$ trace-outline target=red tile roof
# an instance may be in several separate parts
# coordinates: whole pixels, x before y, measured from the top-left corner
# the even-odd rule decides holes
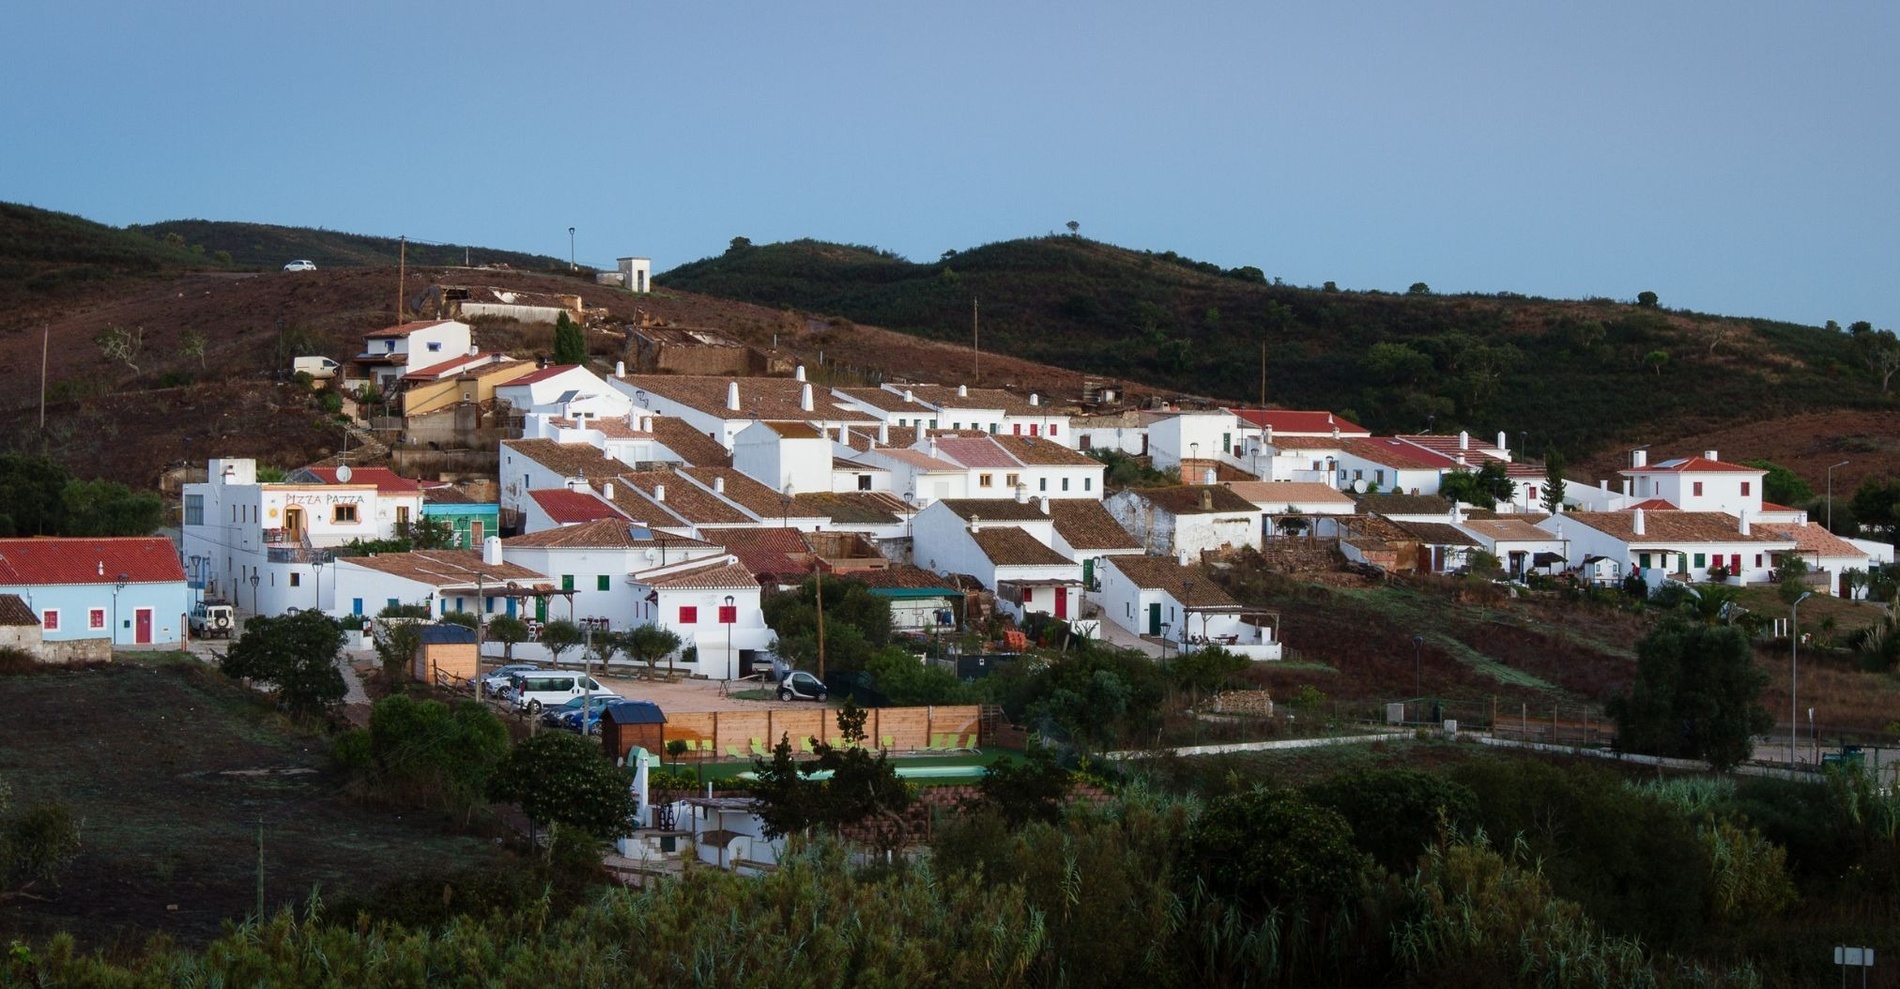
[[[1105,565],[1114,567],[1138,588],[1162,590],[1179,602],[1194,609],[1235,609],[1241,606],[1215,581],[1213,573],[1197,563],[1185,567],[1172,558],[1153,556],[1114,556],[1106,559]],[[1190,590],[1186,583],[1189,579],[1194,582]]]
[[[616,517],[557,527],[506,539],[503,546],[511,548],[568,548],[613,549],[661,547],[706,548],[713,544],[678,535],[659,534],[635,526],[625,519]]]
[[[735,559],[727,557],[708,564],[666,574],[652,576],[637,574],[634,579],[647,586],[689,589],[757,589],[759,585],[755,575]]]
[[[525,583],[546,582],[546,576],[528,568],[512,563],[486,564],[480,553],[469,550],[419,550],[408,552],[341,558],[338,562],[344,562],[437,587],[475,585],[479,581],[498,591],[509,582]]]
[[[578,369],[579,365],[553,365],[515,379],[508,383],[509,387],[533,384],[554,378],[566,372]]]
[[[572,491],[565,489],[537,489],[527,493],[555,523],[562,525],[590,522],[602,519],[617,519],[625,521],[628,517],[611,505],[590,492]]]
[[[1411,434],[1397,436],[1393,438],[1441,455],[1455,461],[1462,453],[1468,465],[1475,468],[1491,460],[1508,462],[1506,458],[1497,454],[1491,444],[1472,439],[1468,448],[1461,449],[1459,437],[1455,435],[1437,434]]]
[[[814,565],[815,556],[797,529],[775,528],[717,528],[701,530],[709,540],[721,543],[754,575],[801,576],[810,573]]]
[[[1329,435],[1336,427],[1343,436],[1368,436],[1370,432],[1366,428],[1325,411],[1282,410],[1276,409],[1232,409],[1237,418],[1263,428],[1271,425],[1278,439],[1278,433]]]
[[[1751,526],[1793,539],[1797,552],[1814,554],[1819,558],[1842,559],[1863,559],[1867,557],[1867,552],[1827,531],[1824,526],[1813,523],[1772,523],[1756,522]]]
[[[1458,467],[1455,460],[1391,437],[1379,437],[1347,440],[1342,449],[1368,461],[1399,469],[1450,469]]]
[[[346,482],[337,480],[337,467],[309,467],[304,469],[322,484],[330,485],[343,484],[357,485],[374,484],[379,494],[394,495],[416,494],[422,490],[419,481],[402,477],[389,468],[371,467],[352,468],[350,479]]]
[[[20,596],[13,594],[0,594],[0,626],[21,627],[40,625],[40,620]]]
[[[407,337],[415,332],[456,321],[450,320],[428,320],[424,321],[412,321],[365,334],[365,339],[378,339],[396,337]]]
[[[652,420],[652,433],[656,440],[687,463],[697,467],[715,467],[730,468],[731,456],[722,444],[678,417],[656,416]]]
[[[1050,501],[1050,511],[1056,533],[1074,550],[1141,549],[1141,543],[1116,521],[1101,502],[1091,499],[1056,499]]]
[[[499,352],[482,352],[472,355],[464,355],[403,374],[401,381],[426,381],[452,374],[456,374],[477,364],[486,365],[496,365],[516,362]]]
[[[941,456],[970,468],[1011,470],[1021,468],[1021,464],[989,437],[943,436],[936,439],[936,447]]]
[[[1739,472],[1766,475],[1766,470],[1748,467],[1744,465],[1694,456],[1663,461],[1640,468],[1623,469],[1620,473],[1626,475],[1665,473]]]
[[[186,580],[177,550],[168,539],[157,537],[44,537],[23,539],[0,539],[0,586],[114,584],[122,573],[129,583],[160,583]]]
[[[1652,498],[1625,507],[1626,510],[1642,509],[1648,511],[1673,511],[1678,510],[1678,506],[1673,503],[1661,498]]]
[[[996,566],[1048,566],[1074,564],[1070,560],[1046,546],[1024,530],[1011,526],[984,527],[972,534],[972,538],[988,559]]]
[[[1042,466],[1073,466],[1106,468],[1102,462],[1064,446],[1060,442],[1042,438],[1012,435],[997,435],[992,441],[1025,465]]]

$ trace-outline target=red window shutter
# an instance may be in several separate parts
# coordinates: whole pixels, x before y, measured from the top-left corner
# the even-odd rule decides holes
[[[106,626],[106,609],[93,608],[89,612],[89,628],[94,629],[104,629]]]
[[[1741,495],[1745,496],[1745,497],[1750,495],[1751,487],[1751,482],[1743,481],[1741,484]]]
[[[679,610],[679,621],[683,624],[697,624],[697,606],[681,606]]]
[[[48,631],[57,631],[59,628],[59,612],[52,610],[43,611],[42,624],[43,628]]]
[[[1698,481],[1694,482],[1693,481],[1692,492],[1694,496],[1701,496],[1703,493],[1703,482]]]
[[[731,624],[736,623],[737,617],[737,606],[732,606],[723,605],[718,607],[718,621],[723,624]]]
[[[1740,554],[1731,554],[1729,568],[1731,575],[1739,575],[1741,569]]]

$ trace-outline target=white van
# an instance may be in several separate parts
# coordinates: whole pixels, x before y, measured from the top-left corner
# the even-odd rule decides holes
[[[509,697],[517,709],[534,714],[539,712],[543,706],[558,706],[575,697],[590,693],[596,696],[618,696],[585,674],[542,671],[517,673],[512,679]]]
[[[324,356],[299,356],[294,358],[292,374],[300,372],[309,374],[312,379],[323,380],[334,378],[341,366],[339,362]]]

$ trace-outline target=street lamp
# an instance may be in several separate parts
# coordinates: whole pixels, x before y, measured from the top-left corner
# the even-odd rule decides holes
[[[1422,700],[1422,648],[1423,636],[1416,634],[1412,637],[1415,648],[1415,698]]]
[[[1826,525],[1830,535],[1832,532],[1832,473],[1837,467],[1848,465],[1850,461],[1845,460],[1830,466],[1826,469],[1827,487],[1827,508]]]
[[[119,624],[117,616],[117,603],[119,594],[129,581],[129,576],[123,572],[116,575],[113,593],[112,628],[109,637],[109,649],[117,643]]]
[[[782,528],[789,528],[789,509],[793,501],[793,485],[787,480],[780,494],[782,513]]]
[[[908,509],[905,520],[906,524],[906,542],[905,546],[908,562],[914,565],[914,546],[912,526],[916,510],[916,502],[914,490],[906,490],[903,499]]]
[[[258,588],[261,581],[260,575],[254,571],[249,578],[249,582],[253,590],[253,616],[257,615],[259,610],[258,601]]]
[[[317,611],[321,613],[321,571],[326,561],[319,556],[312,559],[311,563],[315,579],[315,599],[314,606]]]
[[[1797,742],[1798,720],[1798,709],[1796,695],[1798,684],[1798,610],[1801,603],[1811,596],[1812,592],[1804,592],[1791,603],[1791,624],[1790,628],[1791,658],[1790,740],[1789,769],[1792,778]]]
[[[1183,579],[1183,585],[1185,593],[1181,626],[1182,635],[1181,640],[1182,645],[1181,652],[1185,652],[1191,632],[1190,620],[1192,591],[1195,582],[1192,577]]]
[[[719,616],[726,629],[727,660],[726,679],[733,678],[734,670],[732,659],[732,636],[733,626],[736,621],[736,603],[734,595],[726,595]]]
[[[1191,484],[1196,483],[1193,472],[1197,469],[1195,465],[1198,461],[1198,442],[1191,442],[1190,445],[1191,456],[1187,468],[1183,471],[1184,477],[1183,483]]]
[[[570,271],[577,270],[577,266],[575,262],[575,252],[574,245],[575,227],[571,226],[567,229],[570,235]]]

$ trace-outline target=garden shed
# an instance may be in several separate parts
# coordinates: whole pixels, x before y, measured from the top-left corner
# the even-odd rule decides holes
[[[618,761],[624,759],[633,748],[640,747],[654,753],[665,753],[665,731],[666,717],[657,705],[649,701],[620,701],[606,705],[601,714],[601,732],[605,753],[611,759]]]
[[[476,630],[458,624],[442,623],[418,627],[419,643],[413,665],[415,679],[426,683],[460,685],[475,677],[478,663]]]

